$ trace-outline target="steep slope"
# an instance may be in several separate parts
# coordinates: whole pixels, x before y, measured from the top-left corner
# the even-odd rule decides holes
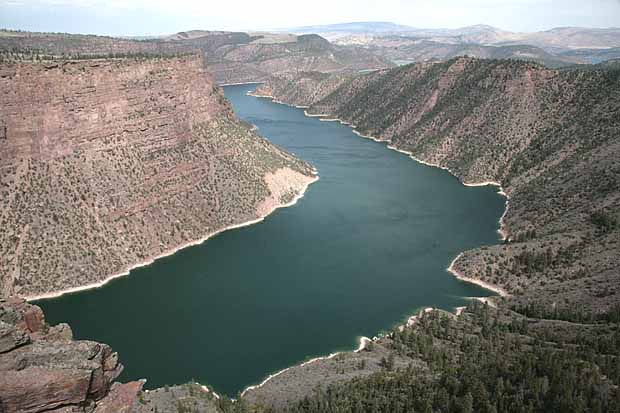
[[[388,61],[362,48],[351,46],[335,46],[320,36],[311,34],[296,37],[293,41],[273,42],[265,42],[259,37],[251,43],[220,48],[206,57],[208,68],[214,75],[215,79],[220,83],[253,82],[264,81],[270,76],[289,72],[306,71],[333,72],[356,72],[363,70],[383,68],[393,66]]]
[[[619,176],[620,84],[618,71],[577,70],[553,71],[534,64],[511,61],[489,61],[461,58],[440,64],[419,64],[360,76],[342,81],[342,85],[322,99],[316,95],[288,103],[312,105],[308,112],[331,115],[354,125],[361,134],[374,136],[424,161],[448,168],[466,183],[499,182],[510,197],[510,205],[503,221],[503,230],[510,240],[505,245],[466,252],[453,265],[454,272],[500,286],[516,296],[515,301],[533,301],[568,309],[583,305],[585,311],[604,311],[619,300],[618,279],[618,208],[620,201]],[[287,79],[282,82],[275,80],[258,91],[285,101],[294,83]]]
[[[301,193],[314,178],[311,168],[252,132],[236,119],[229,104],[206,72],[200,55],[177,58],[115,59],[5,63],[0,68],[0,165],[1,173],[0,234],[0,294],[30,297],[99,283],[132,267],[201,240],[224,229],[259,219]]]
[[[320,100],[338,89],[345,81],[354,79],[356,75],[352,74],[332,74],[317,72],[303,72],[281,74],[278,76],[272,76],[269,81],[258,86],[257,88],[251,95],[259,97],[268,97],[276,99],[276,102],[303,107],[307,107]]]

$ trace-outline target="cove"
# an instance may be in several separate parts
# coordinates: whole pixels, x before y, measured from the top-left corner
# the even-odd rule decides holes
[[[231,396],[274,372],[313,357],[356,348],[359,336],[372,336],[401,322],[421,308],[431,306],[449,310],[467,303],[467,297],[491,295],[488,290],[457,280],[445,270],[453,258],[466,249],[499,242],[498,221],[504,210],[505,200],[494,187],[466,187],[446,171],[421,164],[381,144],[356,136],[347,125],[305,117],[302,110],[245,95],[256,85],[226,86],[225,92],[239,117],[258,126],[260,134],[317,167],[320,178],[294,206],[276,211],[259,224],[223,233],[198,246],[191,247],[114,280],[104,287],[37,302],[44,310],[50,323],[68,322],[72,327],[76,338],[105,342],[118,352],[125,369],[120,381],[147,378],[146,389],[195,380]]]

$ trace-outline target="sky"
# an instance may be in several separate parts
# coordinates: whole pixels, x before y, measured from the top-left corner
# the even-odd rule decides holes
[[[264,30],[308,25],[363,21],[389,21],[421,28],[454,28],[477,24],[486,24],[513,31],[536,31],[565,26],[600,27],[620,27],[620,0],[344,0],[216,0],[0,0],[0,27],[20,30],[118,35],[144,35],[167,34],[194,29],[217,30]]]

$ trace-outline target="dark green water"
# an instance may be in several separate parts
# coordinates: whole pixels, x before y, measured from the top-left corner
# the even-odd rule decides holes
[[[119,353],[126,368],[121,380],[148,378],[147,388],[195,380],[213,385],[216,391],[233,395],[247,386],[261,381],[266,375],[308,358],[357,347],[358,336],[371,336],[398,323],[421,307],[432,306],[447,309],[466,304],[465,297],[490,295],[484,289],[458,281],[444,270],[458,253],[469,248],[498,242],[497,225],[504,208],[504,198],[492,187],[465,187],[446,171],[422,165],[378,143],[355,136],[347,126],[303,116],[303,111],[245,95],[252,85],[226,87],[226,94],[240,117],[259,126],[261,134],[316,166],[321,177],[295,206],[277,211],[260,224],[223,233],[199,246],[188,248],[97,289],[38,302],[45,311],[49,322],[70,322],[76,337],[109,343]]]

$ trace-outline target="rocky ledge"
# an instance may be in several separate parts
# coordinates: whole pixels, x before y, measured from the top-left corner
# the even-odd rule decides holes
[[[0,413],[53,411],[54,412],[114,412],[131,411],[144,382],[134,382],[123,384],[113,382],[123,370],[123,365],[119,363],[118,356],[108,345],[82,340],[74,341],[71,329],[67,324],[60,324],[52,327],[47,324],[41,309],[21,299],[0,299]]]

